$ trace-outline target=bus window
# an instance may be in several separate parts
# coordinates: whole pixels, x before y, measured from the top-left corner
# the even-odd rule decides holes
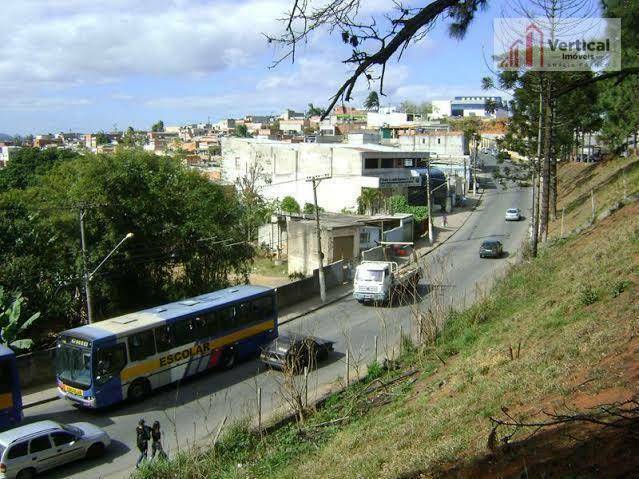
[[[273,301],[271,296],[259,298],[253,301],[253,306],[254,310],[257,320],[261,320],[273,314]]]
[[[174,339],[169,325],[164,325],[159,327],[154,330],[156,342],[157,350],[158,353],[166,351],[174,347]]]
[[[188,343],[193,342],[198,339],[195,334],[193,326],[191,319],[185,319],[183,320],[179,320],[171,325],[174,335],[175,343],[175,347],[183,345]]]
[[[0,394],[6,394],[12,392],[12,382],[10,362],[8,361],[0,361]]]
[[[128,345],[130,360],[133,361],[139,361],[155,354],[155,344],[154,335],[152,330],[144,331],[131,335],[128,339]]]
[[[217,312],[219,328],[220,333],[224,333],[235,328],[236,326],[236,316],[234,307],[230,307],[221,310]]]
[[[199,340],[206,339],[211,335],[208,330],[208,326],[206,318],[204,315],[192,318],[193,331],[194,337]]]
[[[122,342],[115,345],[98,349],[96,353],[96,374],[95,378],[97,384],[104,384],[121,371],[127,363],[125,346]]]
[[[239,305],[236,309],[236,326],[241,327],[249,325],[253,322],[253,316],[252,311],[251,304],[247,302],[248,303],[243,303]]]

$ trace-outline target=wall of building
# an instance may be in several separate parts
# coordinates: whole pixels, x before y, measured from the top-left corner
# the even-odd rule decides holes
[[[432,100],[432,111],[429,117],[431,120],[438,119],[451,116],[451,100]]]
[[[318,266],[317,254],[317,244],[315,224],[311,221],[290,221],[288,224],[288,274],[301,273],[308,276]],[[348,226],[327,230],[322,230],[321,236],[322,248],[324,255],[325,261],[336,261],[340,259],[335,257],[334,252],[334,239],[340,237],[353,236],[353,247],[352,258],[358,258],[360,253],[359,238],[360,226]]]
[[[319,267],[312,272],[310,277],[289,283],[279,287],[276,290],[277,294],[278,308],[281,309],[308,299],[311,296],[319,294],[319,282],[318,278],[319,272]],[[327,290],[340,285],[349,280],[345,275],[344,266],[344,262],[338,261],[324,267],[325,283]]]
[[[466,146],[466,142],[462,132],[434,132],[414,135],[405,135],[399,137],[399,147],[404,150],[415,151],[427,151],[438,155],[449,156],[463,156]]]
[[[56,383],[56,379],[54,366],[55,348],[51,348],[43,351],[36,351],[32,353],[21,355],[17,357],[17,363],[21,388],[24,392],[25,389],[46,384],[55,387]]]

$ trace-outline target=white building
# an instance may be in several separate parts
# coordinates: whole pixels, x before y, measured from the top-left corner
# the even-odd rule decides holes
[[[321,175],[329,177],[322,180],[317,190],[319,206],[329,211],[355,210],[363,188],[380,188],[387,197],[396,194],[408,195],[413,189],[421,191],[422,177],[416,169],[423,166],[430,153],[422,151],[409,152],[401,149],[374,144],[355,145],[342,143],[288,143],[269,140],[227,137],[222,139],[223,179],[232,185],[238,178],[257,173],[262,185],[262,193],[269,198],[278,200],[290,195],[301,205],[313,202],[313,188],[307,177]]]
[[[399,137],[399,147],[404,150],[409,151],[426,151],[439,156],[462,156],[468,154],[468,146],[463,133],[458,131],[433,131],[412,135],[404,135]]]
[[[19,146],[9,145],[4,145],[0,144],[0,168],[6,166],[10,159],[11,155],[21,148]]]
[[[451,107],[451,100],[434,100],[431,102],[432,106],[432,111],[429,117],[431,120],[435,120],[444,118],[452,116]]]

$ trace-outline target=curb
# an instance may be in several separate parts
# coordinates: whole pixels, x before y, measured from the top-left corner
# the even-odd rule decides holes
[[[44,404],[55,401],[60,399],[57,395],[53,397],[50,397],[27,404],[22,406],[22,410],[26,409]]]
[[[325,307],[340,301],[352,294],[353,290],[352,289],[322,304],[312,307],[305,311],[278,323],[280,325],[286,324],[317,311]],[[466,223],[480,204],[483,197],[484,191],[483,189],[479,196],[477,204],[472,209],[470,213],[458,228],[447,238],[434,246],[426,252],[418,257],[419,260],[434,251],[454,237],[457,233]],[[26,409],[59,400],[59,397],[57,396],[47,398],[23,405],[22,409]]]

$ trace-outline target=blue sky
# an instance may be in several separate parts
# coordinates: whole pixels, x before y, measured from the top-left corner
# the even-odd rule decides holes
[[[264,39],[262,32],[278,33],[283,27],[277,20],[292,4],[292,0],[175,0],[171,1],[127,0],[15,0],[3,6],[4,16],[0,37],[0,133],[19,134],[67,131],[89,131],[123,129],[130,125],[143,130],[161,118],[167,126],[253,114],[279,113],[285,108],[304,109],[309,102],[324,106],[349,72],[340,62],[347,51],[339,38],[320,33],[298,52],[295,64],[284,63],[273,69],[268,68],[278,53]],[[425,39],[409,48],[400,62],[392,60],[387,68],[385,104],[399,103],[403,100],[422,101],[466,94],[481,94],[480,81],[489,71],[487,66],[492,50],[492,19],[500,13],[499,2],[493,2],[490,8],[479,14],[465,39],[460,41],[450,39],[446,31],[447,21],[443,18]],[[391,0],[363,0],[367,14],[378,15],[392,6]],[[354,104],[359,104],[368,91],[363,82],[357,89]]]

